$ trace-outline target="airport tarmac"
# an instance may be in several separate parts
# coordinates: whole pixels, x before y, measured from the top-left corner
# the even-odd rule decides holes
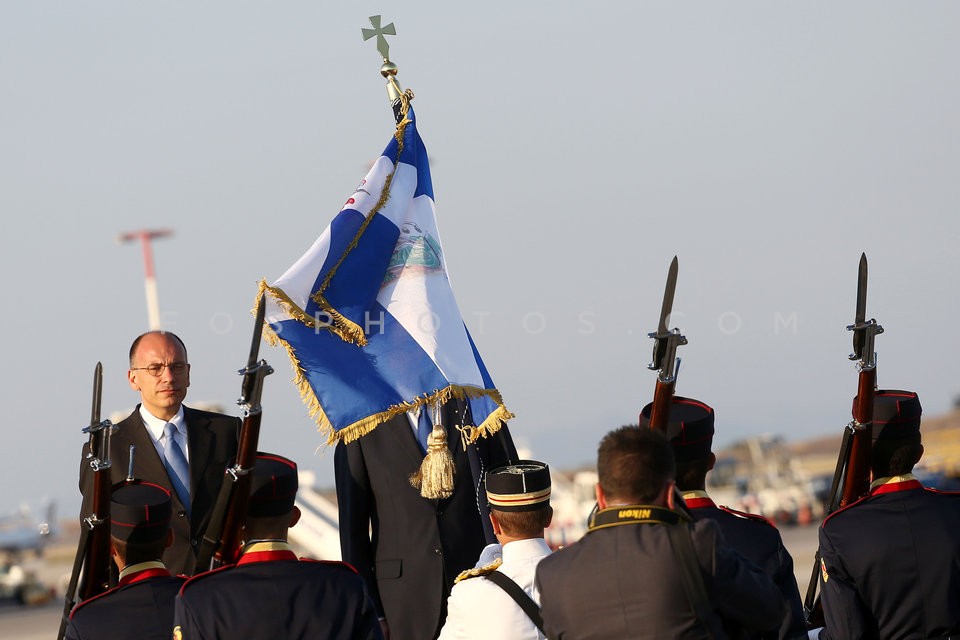
[[[13,602],[0,602],[0,640],[50,640],[56,637],[63,605],[61,589],[64,577],[69,575],[75,549],[65,544],[49,548],[43,558],[27,560],[28,567],[34,569],[43,582],[58,590],[58,596],[50,602],[41,606],[25,607]],[[786,549],[793,555],[795,572],[802,597],[807,587],[817,546],[817,526],[780,528]]]

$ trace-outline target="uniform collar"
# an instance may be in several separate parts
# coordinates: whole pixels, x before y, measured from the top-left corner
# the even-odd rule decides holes
[[[298,558],[288,543],[280,540],[265,540],[263,541],[254,541],[245,545],[241,556],[237,563],[239,565],[261,562],[265,562],[277,560],[297,560]]]
[[[905,474],[879,478],[873,481],[870,486],[871,491],[871,495],[875,495],[920,488],[922,488],[922,484],[910,473]]]
[[[692,509],[717,506],[708,495],[706,491],[701,490],[683,491],[682,497],[688,508]]]
[[[123,586],[149,578],[159,576],[169,576],[170,574],[163,563],[159,561],[148,561],[126,566],[120,571],[119,578],[119,586]]]

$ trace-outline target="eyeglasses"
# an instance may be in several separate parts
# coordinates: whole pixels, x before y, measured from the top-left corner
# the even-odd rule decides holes
[[[189,367],[189,363],[175,362],[170,364],[156,363],[152,364],[145,367],[131,368],[132,371],[144,370],[154,377],[160,377],[165,369],[169,369],[173,375],[182,375]]]

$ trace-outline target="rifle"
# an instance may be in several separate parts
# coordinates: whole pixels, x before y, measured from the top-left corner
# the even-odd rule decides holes
[[[82,430],[89,435],[87,459],[93,471],[91,513],[81,519],[81,534],[70,579],[66,593],[58,640],[62,640],[71,611],[77,603],[99,594],[110,588],[111,574],[110,531],[109,525],[110,517],[111,481],[110,439],[115,428],[109,420],[100,420],[102,388],[102,365],[99,361],[95,366],[91,418],[90,424]]]
[[[243,416],[236,463],[225,470],[225,476],[199,550],[195,572],[199,573],[217,566],[235,563],[239,555],[241,530],[246,517],[250,491],[251,472],[256,459],[262,412],[260,403],[264,378],[275,371],[263,360],[257,361],[265,312],[265,300],[262,294],[258,301],[253,337],[246,367],[237,372],[243,376],[241,396],[238,400]]]
[[[858,389],[853,408],[853,419],[844,429],[839,455],[832,482],[825,516],[856,501],[869,494],[870,485],[874,398],[876,390],[876,354],[874,348],[874,337],[884,331],[875,319],[866,320],[866,299],[868,275],[867,257],[862,253],[859,265],[855,323],[846,327],[853,332],[853,350],[848,359],[858,361]],[[810,628],[823,626],[823,612],[818,590],[821,557],[818,549],[815,556],[811,577],[804,599],[804,614]]]
[[[649,422],[650,427],[666,434],[669,424],[670,409],[681,359],[676,356],[677,347],[688,344],[686,337],[681,334],[677,327],[670,331],[667,326],[672,309],[678,271],[678,258],[674,256],[668,272],[657,331],[647,335],[655,341],[652,361],[647,367],[652,370],[659,370]]]

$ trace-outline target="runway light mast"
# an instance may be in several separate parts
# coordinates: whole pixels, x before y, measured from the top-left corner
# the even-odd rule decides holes
[[[167,237],[173,235],[173,231],[168,229],[160,229],[158,230],[139,230],[120,234],[117,238],[117,243],[122,244],[139,240],[142,246],[145,270],[145,287],[149,326],[150,330],[161,330],[157,287],[154,269],[151,243],[153,239]]]

